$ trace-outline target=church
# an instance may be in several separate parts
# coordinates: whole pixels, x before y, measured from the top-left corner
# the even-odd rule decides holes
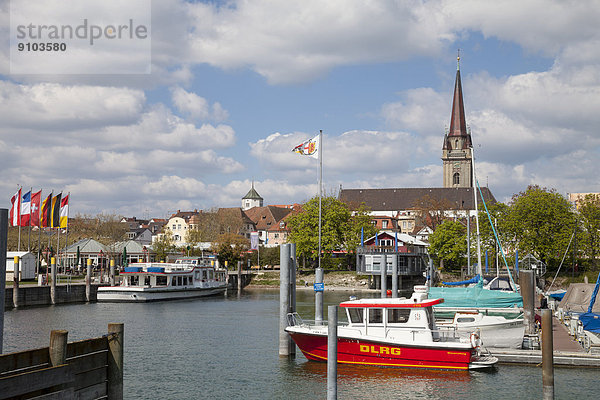
[[[452,215],[459,216],[473,215],[475,208],[474,196],[473,145],[471,134],[466,122],[459,63],[457,67],[451,115],[450,126],[444,137],[442,146],[443,186],[431,188],[394,188],[372,189],[340,189],[339,199],[354,208],[363,203],[370,209],[374,224],[381,230],[389,230],[413,235],[422,240],[426,240],[428,236],[444,216]],[[481,187],[482,194],[487,205],[494,204],[496,200],[488,187]],[[481,203],[481,197],[478,193],[478,203]]]

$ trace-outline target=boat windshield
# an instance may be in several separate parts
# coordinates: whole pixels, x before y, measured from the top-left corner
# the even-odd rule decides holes
[[[383,321],[383,309],[379,308],[369,308],[368,311],[368,322],[371,323],[382,323]]]
[[[388,323],[404,323],[408,322],[411,310],[409,309],[403,308],[405,309],[388,309],[387,311],[387,315]]]
[[[363,308],[348,308],[348,313],[350,320],[351,323],[363,324]]]

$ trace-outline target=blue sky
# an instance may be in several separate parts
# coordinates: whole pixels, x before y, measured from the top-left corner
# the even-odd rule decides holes
[[[487,185],[501,202],[534,183],[562,192],[600,192],[598,174],[600,106],[600,4],[595,1],[568,2],[535,0],[484,2],[472,0],[402,1],[264,1],[199,2],[135,0],[152,5],[152,73],[135,75],[61,74],[11,75],[9,1],[0,1],[0,26],[4,39],[0,62],[0,191],[6,207],[18,187],[71,192],[71,213],[101,213],[163,217],[179,209],[237,206],[253,182],[267,204],[301,203],[317,193],[317,161],[291,153],[292,147],[324,130],[324,185],[330,194],[340,187],[438,187],[442,185],[441,149],[445,126],[449,124],[458,48],[467,121],[472,130],[480,184]],[[97,67],[118,65],[124,59],[144,61],[136,51],[98,56],[97,48],[89,50]],[[63,12],[66,3],[47,0],[36,5],[41,15]],[[134,13],[118,1],[106,1],[101,6]]]

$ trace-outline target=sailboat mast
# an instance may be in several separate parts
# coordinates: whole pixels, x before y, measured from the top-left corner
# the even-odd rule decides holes
[[[473,179],[472,185],[473,189],[475,210],[476,224],[477,249],[478,264],[477,269],[477,273],[481,276],[483,276],[481,256],[480,237],[479,221],[478,210],[478,203],[476,186],[475,161],[474,149],[471,145],[472,167],[472,175]]]

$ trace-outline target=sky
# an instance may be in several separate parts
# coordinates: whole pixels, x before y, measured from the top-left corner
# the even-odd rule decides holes
[[[507,0],[360,1],[348,0],[265,0],[201,1],[167,0],[103,1],[101,7],[117,10],[122,18],[146,13],[149,37],[117,47],[101,48],[102,40],[83,49],[78,61],[68,61],[55,51],[36,55],[15,53],[14,31],[15,11],[8,0],[0,0],[0,200],[0,207],[10,208],[10,198],[19,188],[70,193],[70,215],[104,213],[147,218],[165,218],[175,211],[239,206],[253,183],[266,205],[301,203],[317,194],[318,160],[293,153],[290,149],[323,131],[323,183],[327,194],[336,194],[340,188],[442,187],[442,141],[450,120],[458,48],[466,116],[474,144],[477,180],[504,203],[532,183],[563,193],[600,191],[597,165],[600,158],[600,1]],[[39,25],[66,13],[81,22],[84,16],[71,1],[26,0],[36,8],[26,15]],[[86,17],[101,19],[96,2],[89,2]],[[39,58],[19,62],[20,55]]]

